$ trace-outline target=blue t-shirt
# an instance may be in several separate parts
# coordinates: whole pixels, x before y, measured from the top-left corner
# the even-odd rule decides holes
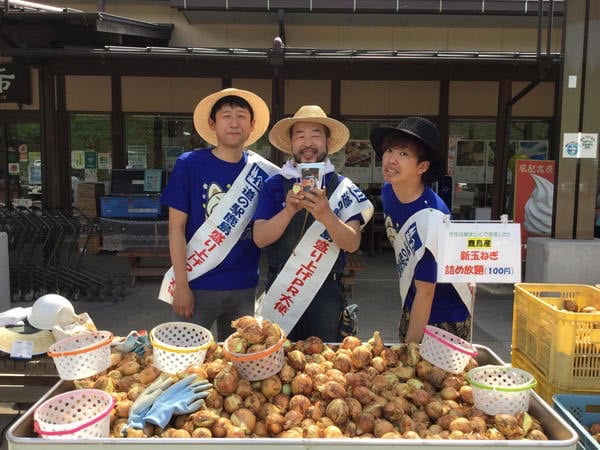
[[[226,162],[213,155],[211,149],[200,149],[182,154],[178,159],[161,197],[161,203],[188,214],[185,234],[187,243],[228,191],[247,163],[247,152],[243,153],[242,159],[236,163]],[[224,260],[218,266],[190,282],[190,289],[217,290],[235,290],[255,287],[258,282],[258,268],[260,252],[252,240],[252,221]]]
[[[391,184],[387,183],[382,186],[382,200],[385,219],[387,224],[391,223],[396,233],[401,229],[404,224],[412,215],[425,208],[432,208],[447,214],[450,213],[446,205],[437,194],[427,187],[418,199],[409,203],[401,203],[393,191]],[[429,325],[443,322],[460,322],[466,320],[469,315],[468,311],[454,287],[449,283],[437,283],[435,287],[433,303],[429,320]],[[404,304],[404,308],[410,310],[415,296],[416,291],[414,280],[436,283],[437,278],[437,264],[430,251],[426,250],[423,256],[416,265],[413,279]]]
[[[281,174],[275,174],[267,179],[261,192],[258,205],[254,217],[255,220],[268,220],[280,212],[285,206],[285,201],[287,193],[284,183],[285,179]],[[333,175],[338,176],[333,171],[324,175],[323,185],[326,186]],[[364,222],[361,213],[351,217],[348,221],[356,220],[363,224]],[[340,180],[344,178],[340,176]]]

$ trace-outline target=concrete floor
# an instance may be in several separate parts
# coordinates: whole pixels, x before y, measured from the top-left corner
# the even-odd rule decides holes
[[[400,312],[397,276],[395,272],[393,255],[390,249],[384,249],[382,254],[372,257],[363,256],[367,266],[365,270],[358,272],[354,300],[360,307],[359,318],[359,334],[362,339],[369,339],[375,330],[379,330],[385,342],[392,343],[397,341],[396,327]],[[104,302],[73,302],[77,313],[89,312],[98,329],[110,330],[116,335],[126,335],[130,330],[149,329],[165,321],[165,317],[171,317],[171,310],[169,305],[156,299],[160,283],[160,279],[149,279],[138,282],[134,288],[130,288],[129,279],[125,277],[126,287],[124,300],[115,302],[109,300]],[[510,352],[512,331],[513,285],[482,285],[477,286],[474,320],[473,342],[488,347],[506,362],[510,362]],[[110,253],[87,257],[86,263],[98,267],[115,277],[123,277],[129,270],[127,261]],[[18,412],[13,409],[14,405],[2,404],[0,398],[0,429],[4,428]],[[12,306],[31,306],[31,303],[13,303]],[[7,442],[3,439],[0,450],[8,449]]]

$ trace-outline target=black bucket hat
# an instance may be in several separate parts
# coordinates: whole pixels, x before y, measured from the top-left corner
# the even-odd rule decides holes
[[[404,119],[395,127],[379,127],[372,130],[370,137],[370,141],[377,156],[381,159],[384,151],[382,144],[386,136],[391,133],[396,133],[400,135],[407,135],[416,139],[426,146],[428,153],[424,160],[430,161],[430,166],[427,172],[424,174],[423,181],[427,182],[431,182],[435,181],[444,175],[445,165],[441,155],[441,141],[439,132],[436,126],[430,121],[422,117],[412,116]]]

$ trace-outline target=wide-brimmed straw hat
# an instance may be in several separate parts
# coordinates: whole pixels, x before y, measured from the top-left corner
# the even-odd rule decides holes
[[[301,122],[318,123],[327,127],[330,132],[328,153],[332,154],[342,149],[346,144],[350,135],[349,129],[341,122],[327,116],[320,106],[314,105],[304,105],[290,118],[285,118],[279,121],[274,125],[269,134],[269,142],[284,153],[292,154],[292,148],[290,130],[295,123]]]
[[[441,141],[439,132],[436,126],[428,120],[422,117],[412,116],[404,119],[395,127],[379,127],[374,129],[370,135],[370,140],[374,150],[379,158],[381,158],[385,150],[382,146],[386,136],[392,133],[403,135],[407,135],[421,142],[426,147],[428,152],[426,158],[431,164],[424,177],[428,183],[437,180],[443,175],[445,165],[441,155]]]
[[[52,332],[47,330],[25,329],[26,327],[21,326],[19,327],[0,327],[0,351],[7,353],[11,353],[12,348],[15,341],[31,341],[33,344],[31,355],[39,355],[47,352],[49,347],[56,342]]]
[[[209,122],[210,114],[213,107],[221,98],[228,96],[236,96],[242,98],[249,104],[252,109],[254,122],[254,127],[247,140],[244,144],[246,146],[250,145],[258,140],[265,132],[269,125],[270,117],[269,108],[262,98],[255,94],[249,91],[233,88],[227,88],[207,96],[200,101],[194,110],[193,119],[195,128],[198,133],[205,141],[214,146],[217,146],[217,137],[215,131],[209,127]]]

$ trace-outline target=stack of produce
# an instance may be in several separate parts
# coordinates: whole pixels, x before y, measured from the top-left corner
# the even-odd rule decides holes
[[[110,391],[117,401],[111,420],[111,437],[146,437],[244,438],[255,437],[294,438],[378,438],[500,440],[509,439],[547,439],[538,420],[528,414],[488,416],[473,406],[472,391],[465,379],[465,373],[451,374],[422,359],[417,344],[400,344],[387,348],[377,331],[366,344],[355,337],[346,337],[339,345],[327,344],[315,336],[295,343],[285,342],[285,363],[279,372],[263,380],[253,382],[243,379],[233,364],[224,357],[223,348],[215,343],[208,350],[204,364],[190,366],[179,378],[193,374],[212,383],[202,407],[193,413],[177,415],[163,428],[146,423],[142,430],[126,428],[129,408],[142,391],[161,374],[152,364],[152,352],[149,348],[144,355],[113,353],[110,369],[104,374],[75,382],[78,387],[93,387]],[[467,365],[465,372],[478,365],[472,358]],[[240,348],[256,345],[250,340]]]

